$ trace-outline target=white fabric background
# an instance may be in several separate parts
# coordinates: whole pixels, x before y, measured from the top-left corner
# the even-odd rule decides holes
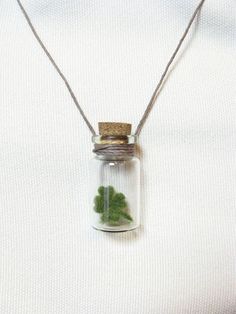
[[[177,60],[140,137],[142,152],[142,227],[133,233],[108,234],[92,230],[89,219],[90,203],[89,197],[88,164],[91,154],[90,134],[60,79],[35,40],[15,1],[0,0],[0,209],[0,314],[162,314],[197,313],[236,314],[236,205],[235,198],[236,172],[235,157],[236,126],[235,88],[236,0],[206,0],[197,28],[193,29]],[[70,81],[84,109],[95,126],[98,121],[127,121],[136,126],[169,57],[176,45],[198,1],[194,0],[169,0],[131,1],[23,0],[24,4],[42,38]]]

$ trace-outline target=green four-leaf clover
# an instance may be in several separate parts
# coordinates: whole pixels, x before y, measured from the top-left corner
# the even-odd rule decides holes
[[[119,225],[123,223],[128,223],[132,221],[132,217],[127,213],[127,203],[125,199],[125,195],[121,193],[116,193],[114,188],[111,186],[103,187],[105,186],[100,186],[98,189],[98,195],[95,196],[94,201],[94,210],[101,215],[101,221],[102,223],[106,223],[112,225]]]

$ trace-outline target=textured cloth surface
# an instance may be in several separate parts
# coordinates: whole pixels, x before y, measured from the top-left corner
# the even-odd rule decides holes
[[[133,233],[107,234],[93,230],[90,226],[89,215],[91,201],[89,197],[88,162],[92,155],[90,134],[62,82],[35,40],[15,0],[0,0],[0,268],[0,314],[7,314],[196,314],[236,314],[236,207],[235,203],[236,167],[235,161],[236,125],[235,86],[236,0],[207,0],[196,24],[176,61],[140,138],[142,153],[142,227]],[[118,121],[131,122],[136,126],[168,60],[197,4],[198,0],[132,1],[23,0],[24,4],[42,38],[70,81],[86,113],[95,126],[98,121]]]

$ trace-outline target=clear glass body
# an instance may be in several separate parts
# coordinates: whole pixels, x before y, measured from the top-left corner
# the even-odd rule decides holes
[[[95,155],[90,164],[90,170],[91,198],[92,202],[91,219],[92,226],[96,229],[104,231],[117,232],[127,231],[135,229],[140,225],[140,163],[139,158],[125,155],[121,156],[107,156]],[[98,143],[100,140],[98,136],[93,138],[95,143]],[[136,140],[130,136],[129,141],[131,142]]]

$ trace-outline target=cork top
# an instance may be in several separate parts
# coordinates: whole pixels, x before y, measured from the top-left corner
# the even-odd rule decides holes
[[[98,123],[99,129],[99,134],[102,135],[106,136],[109,135],[113,135],[126,136],[131,134],[131,131],[132,125],[128,123],[112,122],[100,122]]]

